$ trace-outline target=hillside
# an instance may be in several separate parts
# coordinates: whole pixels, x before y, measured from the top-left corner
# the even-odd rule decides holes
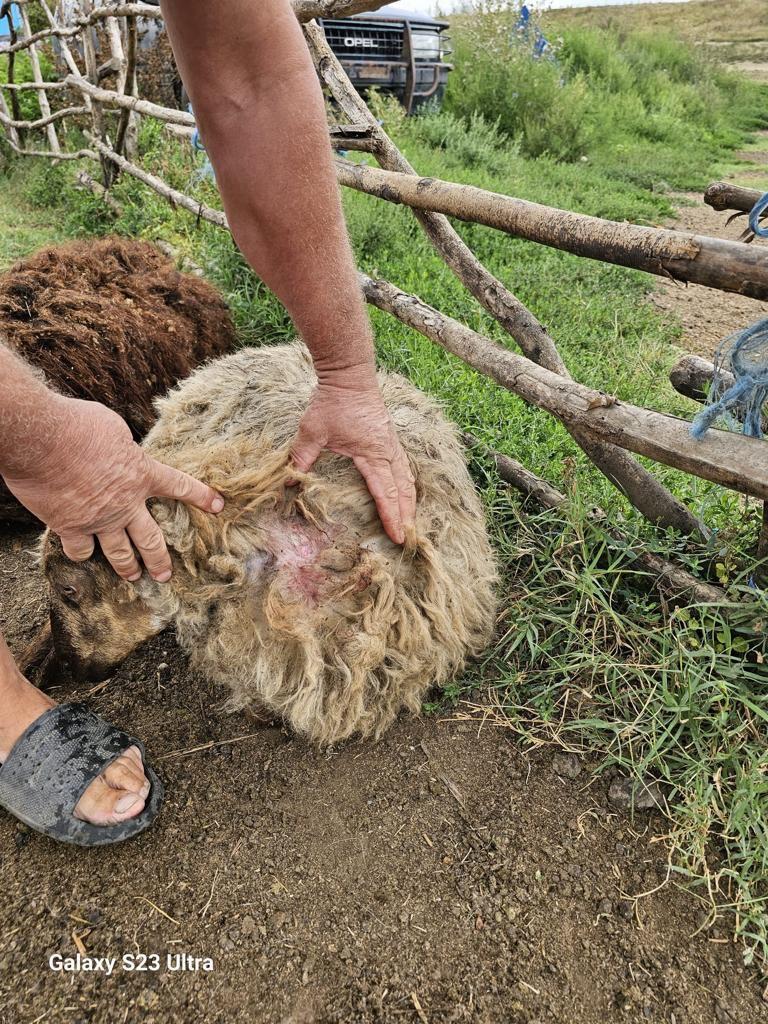
[[[760,81],[768,81],[768,20],[765,0],[734,0],[725,7],[719,0],[694,0],[689,3],[673,3],[596,7],[552,11],[543,16],[543,22],[550,32],[562,26],[612,27],[627,31],[638,30],[657,30],[675,33],[685,40],[709,47],[720,58]]]

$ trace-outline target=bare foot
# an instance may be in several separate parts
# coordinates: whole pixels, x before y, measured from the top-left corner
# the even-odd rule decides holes
[[[150,790],[150,783],[145,777],[141,755],[138,747],[132,746],[111,763],[99,777],[95,779],[81,797],[74,811],[75,817],[96,825],[111,825],[130,819],[141,813]],[[29,683],[20,673],[14,671],[6,678],[0,677],[0,764],[7,758],[16,741],[31,723],[56,703]]]

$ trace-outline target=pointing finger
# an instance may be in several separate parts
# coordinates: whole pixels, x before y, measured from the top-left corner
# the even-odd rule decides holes
[[[172,498],[193,506],[203,511],[217,513],[224,508],[224,500],[215,490],[185,473],[157,461],[150,459],[151,478],[148,496]]]
[[[415,521],[416,501],[415,479],[409,462],[403,450],[398,446],[398,453],[392,463],[392,472],[398,491],[400,517],[404,528],[409,528],[413,526]]]
[[[362,458],[354,458],[355,465],[364,478],[369,491],[375,502],[381,521],[386,533],[395,544],[403,544],[405,537],[400,512],[400,501],[398,488],[394,478],[390,463],[386,460],[369,461]]]

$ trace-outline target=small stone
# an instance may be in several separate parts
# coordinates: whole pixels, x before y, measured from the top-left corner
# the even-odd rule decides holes
[[[665,799],[661,787],[656,783],[647,783],[627,777],[618,776],[611,782],[608,793],[608,800],[614,806],[625,810],[648,811],[658,808],[665,808]]]
[[[613,902],[609,899],[605,898],[601,900],[601,901],[598,907],[598,913],[601,915],[610,916],[613,911]]]
[[[252,916],[248,915],[242,919],[241,926],[241,934],[245,937],[249,937],[255,933],[257,926],[256,922]]]
[[[578,777],[582,770],[582,766],[577,756],[571,753],[563,753],[556,755],[553,759],[553,769],[559,775],[567,778],[574,779]]]

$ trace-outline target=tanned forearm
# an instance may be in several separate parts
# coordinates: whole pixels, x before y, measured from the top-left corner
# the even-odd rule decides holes
[[[194,108],[201,133],[213,165],[232,233],[248,262],[283,303],[312,354],[319,383],[304,414],[291,451],[292,464],[307,473],[325,448],[352,458],[365,479],[390,538],[401,544],[414,521],[415,493],[411,471],[376,382],[372,336],[345,226],[334,172],[322,94],[307,47],[288,0],[231,0],[213,5],[208,0],[163,0],[162,6],[177,63]]]
[[[58,434],[62,416],[66,415],[66,402],[47,387],[41,377],[0,342],[0,476],[25,476],[32,472],[38,472],[55,457],[55,440]]]
[[[319,377],[339,371],[373,374],[373,351],[371,333],[346,231],[332,161],[322,96],[312,62],[289,0],[234,0],[213,6],[206,0],[164,0],[162,5],[178,65],[211,161],[232,232],[243,254],[266,284],[282,301],[312,353]]]

